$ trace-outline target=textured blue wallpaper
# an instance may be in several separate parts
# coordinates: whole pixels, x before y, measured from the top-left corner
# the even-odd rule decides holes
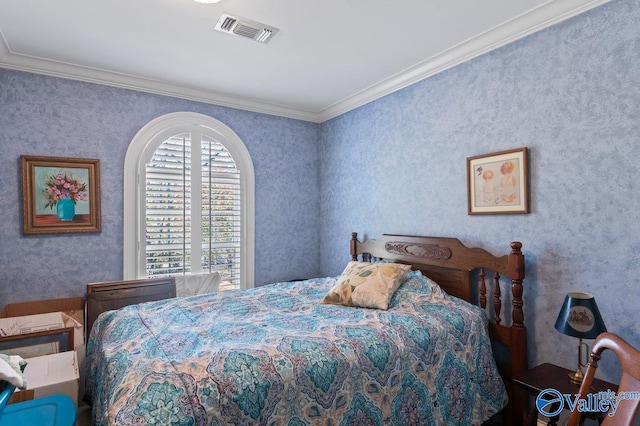
[[[318,275],[319,244],[317,238],[319,227],[319,169],[316,124],[109,87],[0,69],[0,146],[3,154],[0,160],[0,177],[3,194],[0,198],[0,233],[2,240],[0,247],[0,307],[11,302],[83,295],[88,282],[122,279],[123,187],[124,160],[128,144],[140,128],[156,117],[175,111],[191,111],[209,115],[225,123],[239,135],[249,150],[254,163],[256,187],[256,284]],[[101,181],[102,232],[98,234],[78,234],[26,237],[21,235],[20,155],[41,155],[100,159]]]
[[[527,279],[525,283],[525,307],[528,317],[531,363],[552,362],[574,369],[577,363],[577,339],[559,334],[553,326],[566,292],[576,289],[593,293],[609,330],[618,333],[640,348],[639,304],[640,257],[640,139],[640,3],[636,0],[615,0],[603,6],[456,67],[327,122],[321,128],[322,271],[326,274],[339,273],[345,263],[342,251],[352,230],[374,238],[383,233],[454,236],[471,245],[482,245],[497,254],[508,253],[510,240],[522,240],[527,261]],[[525,146],[530,150],[530,185],[532,213],[525,215],[467,216],[466,157]],[[599,373],[615,381],[616,368],[606,361]]]

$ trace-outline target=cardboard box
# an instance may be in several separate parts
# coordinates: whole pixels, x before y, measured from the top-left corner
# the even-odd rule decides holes
[[[0,337],[10,336],[59,329],[64,327],[64,323],[61,312],[53,312],[49,313],[32,315],[18,316],[7,318],[0,318]]]
[[[8,404],[10,404],[27,401],[35,399],[34,398],[34,391],[32,390],[17,390],[16,388],[16,390],[12,395],[8,402]]]
[[[63,325],[54,328],[74,327],[74,344],[76,347],[84,345],[84,297],[56,299],[16,303],[6,305],[0,312],[0,323],[3,327],[9,336],[8,330],[20,329],[19,323],[24,321],[23,317],[30,316],[36,316],[30,320],[33,327],[45,327],[52,319],[58,313],[62,313],[62,321]],[[48,330],[53,328],[46,328]],[[37,330],[27,331],[30,332]]]
[[[33,391],[33,399],[56,394],[64,394],[69,396],[77,406],[78,402],[79,388],[79,366],[76,351],[68,351],[54,354],[26,359],[27,365],[24,371],[24,375],[27,381],[27,387],[26,392]],[[16,392],[18,395],[24,391]]]
[[[6,305],[0,312],[0,318],[4,318],[9,320],[13,317],[61,312],[64,324],[65,323],[64,327],[74,327],[74,348],[77,354],[77,366],[80,366],[81,373],[84,373],[83,368],[86,349],[85,346],[85,334],[84,330],[85,316],[85,302],[84,297],[73,297],[71,298],[66,298],[14,303]],[[80,394],[84,393],[84,376],[80,382]]]

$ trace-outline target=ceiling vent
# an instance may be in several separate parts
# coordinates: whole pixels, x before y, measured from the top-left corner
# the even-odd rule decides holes
[[[279,29],[257,22],[237,16],[233,16],[224,12],[216,24],[214,29],[227,33],[248,38],[263,43],[269,42],[274,35],[279,31]]]

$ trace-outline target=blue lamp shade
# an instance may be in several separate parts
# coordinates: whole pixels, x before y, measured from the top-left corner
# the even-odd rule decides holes
[[[594,298],[591,294],[583,292],[571,292],[566,295],[564,302],[557,319],[555,325],[556,330],[566,335],[584,339],[594,339],[601,333],[607,331],[604,323]]]

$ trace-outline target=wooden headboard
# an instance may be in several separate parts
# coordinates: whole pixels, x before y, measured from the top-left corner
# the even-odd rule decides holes
[[[118,309],[127,306],[140,303],[167,299],[176,297],[176,287],[175,278],[171,277],[146,279],[91,283],[87,285],[87,296],[85,325],[86,339],[88,341],[93,324],[100,314],[106,311]]]
[[[478,305],[485,310],[489,319],[489,336],[492,341],[508,352],[505,359],[495,357],[509,395],[509,405],[504,412],[506,419],[505,424],[518,424],[522,420],[518,417],[525,412],[527,402],[526,397],[510,380],[513,376],[527,369],[527,334],[524,322],[523,299],[523,280],[525,276],[525,260],[521,250],[522,246],[521,242],[511,242],[509,253],[499,257],[495,256],[483,249],[467,247],[455,238],[411,236],[385,234],[377,240],[370,239],[360,242],[357,233],[353,231],[351,242],[351,255],[353,260],[370,261],[374,258],[392,260],[396,262],[411,264],[413,270],[420,270],[423,274],[436,282],[449,294]],[[511,293],[502,293],[500,286],[501,278],[509,279],[511,284]],[[511,318],[503,318],[503,305],[507,306],[511,313]],[[493,303],[486,304],[489,298]]]

